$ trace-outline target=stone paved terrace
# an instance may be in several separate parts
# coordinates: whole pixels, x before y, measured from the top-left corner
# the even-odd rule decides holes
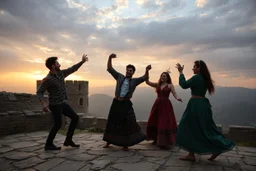
[[[62,147],[61,151],[47,152],[44,151],[44,143],[48,132],[34,132],[32,133],[20,134],[12,135],[0,138],[0,171],[7,171],[19,170],[34,171],[36,170],[41,171],[91,171],[95,170],[108,171],[233,171],[237,170],[244,171],[256,171],[256,148],[242,147],[237,147],[232,151],[221,155],[213,162],[207,160],[208,156],[196,156],[196,162],[181,161],[177,158],[187,153],[186,152],[176,147],[174,147],[168,151],[161,150],[152,145],[150,141],[143,142],[130,148],[130,152],[122,151],[120,147],[113,146],[107,150],[103,148],[102,134],[94,134],[88,133],[75,135],[74,139],[76,143],[80,143],[81,147],[78,149],[67,147]],[[65,138],[65,136],[58,134],[55,140],[55,145],[62,145]]]

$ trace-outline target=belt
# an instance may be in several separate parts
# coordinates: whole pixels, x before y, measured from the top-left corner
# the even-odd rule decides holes
[[[116,100],[122,101],[126,100],[130,100],[130,98],[119,97],[115,97]]]
[[[192,95],[191,98],[206,98],[202,96],[198,96]]]

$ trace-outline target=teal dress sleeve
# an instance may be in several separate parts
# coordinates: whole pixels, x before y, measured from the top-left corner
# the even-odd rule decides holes
[[[187,80],[185,78],[184,74],[181,74],[179,77],[179,85],[184,89],[192,88],[193,87],[197,85],[199,80],[199,76],[198,75],[194,75],[194,76]]]

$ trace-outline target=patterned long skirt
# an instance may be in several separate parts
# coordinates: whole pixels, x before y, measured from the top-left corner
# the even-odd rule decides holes
[[[143,132],[141,128],[136,121],[136,117],[134,111],[132,102],[129,100],[119,101],[115,99],[113,99],[108,118],[108,120],[107,124],[103,138],[103,140],[111,144],[119,146],[131,146],[137,144],[146,139],[146,135]]]

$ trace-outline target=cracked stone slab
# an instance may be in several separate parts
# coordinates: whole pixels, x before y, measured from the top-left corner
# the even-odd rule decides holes
[[[25,160],[24,160],[14,163],[14,167],[15,166],[21,169],[32,167],[37,165],[45,161],[37,157],[33,157]]]
[[[165,158],[171,155],[172,154],[168,151],[140,151],[139,153],[144,156],[149,157],[161,158]]]
[[[65,161],[63,162],[57,166],[50,170],[51,171],[77,171],[85,165],[85,163],[84,162],[70,161]]]
[[[13,151],[15,152],[11,152],[4,154],[4,157],[8,159],[15,160],[23,160],[29,158],[33,156],[35,156],[35,154],[33,153],[21,152]]]
[[[15,149],[18,149],[28,147],[39,145],[38,143],[27,141],[23,141],[25,142],[18,142],[9,144],[9,146]]]
[[[84,166],[80,169],[78,170],[81,171],[93,171],[90,169],[92,165],[90,164],[88,164]],[[101,169],[101,171],[102,171],[102,170]]]
[[[13,148],[7,147],[1,147],[0,150],[0,154],[8,152],[13,150]]]
[[[69,156],[66,156],[66,158],[70,160],[81,161],[89,161],[97,157],[94,155],[90,155],[82,153],[82,154],[73,155]]]
[[[38,156],[40,159],[49,159],[54,157],[56,155],[52,153],[43,153]]]
[[[240,171],[241,169],[239,167],[235,169],[234,168],[224,167],[224,171]]]
[[[255,171],[256,170],[256,166],[242,165],[241,167],[243,171]]]
[[[243,157],[243,161],[248,165],[251,165],[256,166],[256,157],[246,157],[244,159]]]
[[[239,151],[252,153],[256,153],[256,148],[250,147],[237,147]]]
[[[0,139],[0,144],[4,145],[8,145],[12,143],[19,142],[19,140],[15,139],[2,139],[1,141]]]
[[[45,139],[45,137],[20,137],[16,139],[19,139],[17,140],[24,141],[35,141]]]
[[[159,170],[161,171],[188,171],[191,169],[188,167],[166,167],[168,168],[163,168]]]
[[[65,149],[65,151],[63,150],[64,151],[60,151],[60,153],[55,156],[57,157],[69,157],[70,156],[79,154],[87,152],[86,151],[86,150],[78,148],[79,149],[75,148],[77,149]]]
[[[102,140],[103,136],[102,134],[91,134],[89,138],[86,139],[88,140]]]
[[[110,163],[114,163],[119,159],[116,157],[106,156],[102,156],[96,159],[99,160],[109,160],[112,162]]]
[[[25,148],[19,149],[20,151],[29,152],[33,152],[37,150],[45,148],[44,147],[44,145],[40,145],[38,146],[27,147]]]
[[[182,156],[172,156],[166,161],[165,166],[170,167],[170,166],[185,167],[189,167],[191,166],[193,162],[189,161],[183,161],[178,158]]]
[[[213,165],[228,167],[230,167],[234,168],[238,166],[240,164],[235,163],[231,163],[229,162],[227,157],[226,156],[222,156],[222,155],[218,157],[213,161],[209,161],[208,158],[211,156],[209,155],[202,155],[200,158],[200,164]]]
[[[96,160],[89,162],[94,165],[91,166],[91,169],[96,170],[100,170],[104,168],[111,163],[111,160]]]
[[[92,142],[94,143],[84,144],[83,142],[83,146],[88,149],[92,148],[103,147],[104,143],[105,142]]]
[[[251,156],[252,157],[256,157],[256,153],[242,152],[239,151],[239,153],[238,151],[239,155],[242,155],[246,157]]]
[[[145,156],[139,155],[135,155],[133,156],[129,156],[122,158],[118,159],[116,162],[117,163],[136,163],[141,161],[144,157]]]
[[[35,169],[39,170],[40,171],[47,171],[55,167],[61,163],[65,161],[65,159],[59,158],[53,158],[55,159],[51,159],[35,167]]]
[[[126,151],[120,150],[122,151],[117,151],[108,155],[108,156],[117,157],[124,157],[131,156],[135,153],[131,151]]]
[[[120,163],[112,165],[111,167],[115,168],[121,171],[137,171],[139,169],[141,171],[154,171],[160,166],[152,163],[146,162],[141,162],[139,163],[130,164],[126,163]]]
[[[96,148],[92,148],[86,152],[89,154],[96,155],[100,155],[109,154],[115,152],[112,150],[116,150],[112,148],[102,148],[98,147]]]
[[[135,150],[156,150],[157,148],[157,146],[149,144],[142,145],[138,144],[130,147],[129,146],[130,149]]]
[[[242,165],[247,164],[243,162],[242,158],[232,157],[227,157],[229,162],[232,163]]]
[[[194,166],[189,170],[192,171],[223,171],[223,170],[221,166],[209,165],[202,165],[198,166]]]
[[[25,169],[21,171],[37,171],[35,169],[29,168],[31,169]]]
[[[239,157],[237,158],[242,157],[244,156],[240,155],[238,155],[240,154],[236,151],[231,151],[221,154],[222,156],[233,157]]]
[[[43,137],[47,137],[49,133],[44,131],[42,131],[38,132],[26,133],[27,136],[32,137],[41,137],[39,138]],[[56,135],[56,136],[57,137],[59,134]]]
[[[154,164],[163,165],[167,160],[168,159],[159,158],[149,157],[145,157],[143,160],[147,161],[151,163],[156,163]]]

